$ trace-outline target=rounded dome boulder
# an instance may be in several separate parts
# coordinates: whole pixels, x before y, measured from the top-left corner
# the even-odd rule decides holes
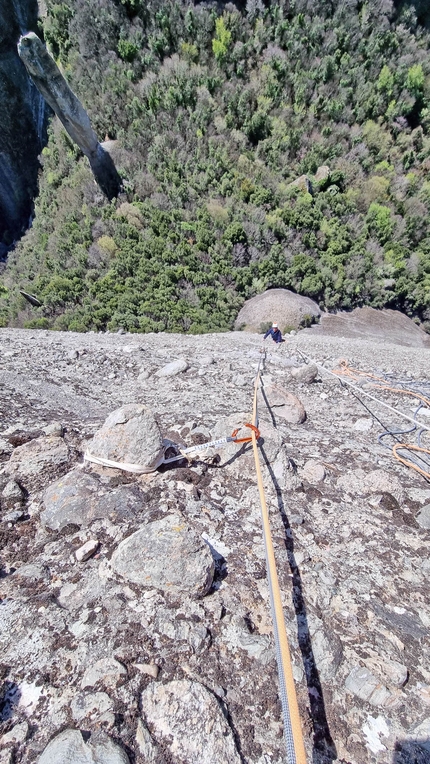
[[[308,325],[318,320],[321,315],[321,311],[318,306],[312,299],[297,294],[287,289],[271,289],[250,299],[245,302],[237,317],[235,324],[235,330],[243,329],[252,332],[263,332],[272,321],[276,321],[282,332]]]

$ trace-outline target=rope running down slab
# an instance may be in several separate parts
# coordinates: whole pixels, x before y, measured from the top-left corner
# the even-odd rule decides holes
[[[261,468],[258,451],[256,432],[252,430],[252,444],[260,499],[267,572],[277,661],[280,687],[280,697],[283,711],[284,727],[288,764],[306,764],[306,757],[297,699],[292,671],[291,659],[286,630],[276,565],[268,511],[264,490]],[[252,425],[257,428],[258,421],[257,398],[261,375],[260,369],[261,363],[260,359],[254,388],[253,411]]]

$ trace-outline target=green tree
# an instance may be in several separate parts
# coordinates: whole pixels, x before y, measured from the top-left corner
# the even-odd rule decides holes
[[[217,61],[222,62],[226,57],[232,36],[231,31],[226,26],[224,15],[216,19],[215,26],[216,34],[212,41],[212,50]]]

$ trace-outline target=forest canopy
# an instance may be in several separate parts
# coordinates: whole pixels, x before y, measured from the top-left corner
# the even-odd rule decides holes
[[[201,332],[229,330],[244,300],[270,287],[285,287],[312,297],[327,311],[367,305],[400,309],[430,328],[430,32],[424,3],[394,3],[389,0],[301,0],[265,5],[259,0],[249,0],[245,5],[176,2],[172,0],[47,0],[47,15],[42,21],[44,38],[70,84],[87,109],[99,139],[107,141],[123,181],[124,194],[109,203],[96,187],[87,162],[56,119],[52,120],[42,162],[33,226],[11,253],[0,283],[0,324],[81,331],[104,330]],[[35,294],[44,305],[30,309],[18,289]]]

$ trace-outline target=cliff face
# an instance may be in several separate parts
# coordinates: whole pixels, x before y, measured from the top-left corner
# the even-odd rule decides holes
[[[1,140],[0,147],[0,260],[5,256],[7,249],[28,225],[32,210],[33,199],[37,189],[38,157],[43,146],[45,136],[47,108],[43,98],[29,78],[17,52],[17,43],[21,34],[37,28],[38,0],[2,0],[0,7],[0,127]]]

